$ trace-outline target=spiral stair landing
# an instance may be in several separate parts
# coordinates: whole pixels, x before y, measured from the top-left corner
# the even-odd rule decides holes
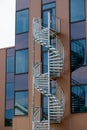
[[[49,24],[48,27],[45,27],[41,26],[41,19],[37,18],[34,18],[33,21],[33,36],[35,41],[42,46],[46,47],[48,51],[48,72],[46,73],[41,73],[40,69],[41,67],[41,63],[37,63],[33,68],[34,86],[35,90],[36,89],[42,94],[48,97],[48,119],[46,120],[41,120],[41,112],[42,114],[41,108],[34,108],[33,119],[32,124],[33,122],[33,130],[52,130],[52,127],[51,129],[50,124],[51,122],[55,123],[61,123],[64,113],[64,93],[61,87],[59,86],[57,86],[57,95],[53,95],[50,91],[50,80],[55,80],[52,78],[59,77],[60,77],[63,69],[64,59],[64,52],[63,45],[61,45],[61,50],[60,48],[56,48],[51,45],[49,41],[51,36],[51,38],[57,38],[57,33],[56,30],[51,29]],[[56,44],[60,44],[60,41],[61,40],[57,39],[58,43]],[[48,23],[49,23],[50,18],[48,17],[49,18]]]

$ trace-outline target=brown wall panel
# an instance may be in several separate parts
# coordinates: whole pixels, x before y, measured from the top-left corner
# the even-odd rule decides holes
[[[65,95],[65,117],[69,115],[70,111],[70,40],[69,36],[70,38],[69,29],[69,0],[62,0],[64,1],[58,0],[58,1],[56,0],[56,7],[57,17],[59,17],[61,22],[61,31],[59,37],[60,37],[62,42],[64,46],[64,66],[63,73],[62,73],[60,78],[58,78],[59,83],[62,88],[63,88]]]
[[[58,129],[63,130],[71,130],[69,129],[68,128],[68,122],[67,124],[66,119],[67,121],[70,115],[70,39],[69,24],[69,0],[65,0],[61,1],[62,0],[56,0],[56,14],[58,18],[59,16],[61,23],[61,31],[59,35],[60,38],[64,46],[64,68],[60,78],[57,79],[58,83],[63,90],[64,90],[65,98],[65,109],[64,118],[61,124],[57,124],[55,125],[56,124],[53,125],[55,129],[56,130]]]
[[[5,71],[6,65],[6,51],[7,50],[3,49],[1,50],[0,51],[0,130],[12,130],[12,128],[11,127],[7,128],[4,126],[5,116],[5,79],[6,69]]]
[[[30,22],[29,20],[30,24],[29,29],[30,29],[29,34],[29,110],[30,116],[29,114],[30,120],[30,124],[29,129],[32,130],[32,75],[33,77],[32,73],[32,69],[33,55],[32,54],[33,50],[33,46],[34,40],[33,42],[32,28],[32,23],[33,17],[41,17],[41,0],[37,0],[33,1],[35,0],[30,0],[30,17],[29,15],[30,19]],[[40,47],[37,43],[37,46],[35,43],[35,51],[36,49],[35,53],[35,57],[36,61],[40,61]],[[39,102],[38,100],[36,104],[36,105],[40,105],[38,104]],[[37,91],[38,95],[39,96],[40,96],[38,92]],[[37,98],[36,99],[37,101]]]
[[[13,122],[13,126],[12,130],[29,130],[29,117],[23,117],[25,116],[21,117],[23,116],[17,116],[19,117],[14,117],[13,121],[14,123]]]

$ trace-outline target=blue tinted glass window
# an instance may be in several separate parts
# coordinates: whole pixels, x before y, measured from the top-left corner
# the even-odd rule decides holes
[[[14,83],[7,83],[6,86],[6,98],[7,100],[15,98],[14,97]]]
[[[70,4],[71,18],[71,22],[82,20],[86,19],[85,18],[85,0],[70,0]]]
[[[14,111],[11,109],[9,109],[5,111],[5,126],[11,126],[12,124],[12,120]]]
[[[14,57],[7,57],[7,68],[6,66],[7,73],[11,73],[14,72]]]
[[[83,86],[79,85],[77,86],[72,86],[72,112],[76,112],[74,113],[79,112],[87,112],[87,86]]]
[[[48,25],[48,19],[47,21],[48,17],[48,11],[44,11],[43,14],[43,24],[46,28]]]
[[[42,99],[42,117],[43,119],[47,119],[48,117],[48,100],[47,96],[43,96]]]
[[[82,40],[73,40],[71,43],[71,67],[72,71],[76,70],[77,69],[83,65],[86,64],[86,40],[84,39]]]
[[[28,71],[28,49],[24,50],[16,51],[16,74],[23,73],[29,72]]]
[[[15,92],[15,115],[27,115],[28,113],[28,92],[26,91],[22,91],[24,92]]]
[[[52,3],[48,4],[44,4],[42,8],[42,10],[44,10],[51,9],[56,7],[56,3]]]
[[[50,90],[53,95],[56,95],[56,91],[57,93],[56,88],[57,84],[56,81],[52,80],[51,82],[50,80]]]
[[[29,14],[28,13],[28,9],[26,10],[18,11],[16,15],[16,34],[26,32],[28,31],[28,20]]]
[[[46,73],[48,70],[48,53],[47,52],[43,52],[42,57],[42,69],[43,73]]]
[[[50,3],[52,4],[46,4],[42,6],[43,13],[42,17],[43,15],[42,20],[43,18],[43,24],[44,26],[48,26],[48,19],[47,21],[48,17],[48,12],[50,12],[51,19],[52,23],[51,21],[51,27],[54,28],[56,27],[56,22],[55,24],[56,20],[55,17],[56,19],[55,15],[56,17],[56,4],[54,3]]]

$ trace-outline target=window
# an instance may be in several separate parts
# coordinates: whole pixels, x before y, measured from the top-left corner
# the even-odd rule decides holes
[[[14,72],[14,57],[7,57],[7,66],[6,67],[7,73],[11,73]]]
[[[11,126],[12,124],[13,110],[14,94],[14,83],[7,83],[6,86],[6,100],[5,113],[5,126]]]
[[[15,115],[27,115],[28,113],[28,92],[26,91],[20,91],[22,92],[18,91],[20,92],[15,92]]]
[[[71,67],[72,71],[73,71],[85,64],[86,64],[86,40],[84,39],[80,40],[72,40],[71,43]]]
[[[16,15],[16,34],[23,33],[28,31],[28,17],[29,19],[28,9],[25,10],[19,11],[18,11]]]
[[[48,26],[48,19],[47,21],[48,17],[48,12],[50,12],[51,20],[52,21],[51,24],[51,28],[55,29],[56,27],[56,16],[55,18],[56,14],[56,9],[55,8],[56,4],[54,3],[50,3],[52,4],[47,4],[43,5],[42,9],[43,7],[43,13],[42,17],[43,21],[43,26]]]
[[[8,111],[8,108],[5,112],[5,126],[11,126],[12,124],[12,122],[13,112],[14,114],[13,109],[9,109]]]
[[[71,22],[75,22],[78,21],[86,19],[85,18],[85,0],[70,0],[70,4],[71,18]]]
[[[79,85],[77,86],[72,86],[72,112],[76,113],[77,112],[87,112],[87,86],[83,85],[85,86]]]
[[[42,72],[44,73],[48,72],[48,54],[49,53],[45,52],[43,53],[42,54]]]
[[[6,86],[6,100],[9,100],[14,98],[14,83],[7,83]]]
[[[26,50],[22,50],[16,51],[16,74],[25,73],[29,72],[28,71],[28,49],[24,49]]]

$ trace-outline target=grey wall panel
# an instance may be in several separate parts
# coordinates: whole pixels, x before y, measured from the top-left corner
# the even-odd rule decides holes
[[[80,83],[81,84],[86,84],[87,86],[87,66],[83,66],[85,67],[81,67],[77,69],[77,70],[72,72],[72,79],[73,79]]]
[[[14,100],[10,100],[6,101],[6,109],[13,109],[14,107]]]
[[[15,0],[17,1],[16,4],[16,10],[20,10],[25,8],[29,8],[29,1],[31,0]]]
[[[22,33],[24,34],[16,35],[16,50],[26,48],[28,48],[28,33]]]
[[[86,22],[84,21],[82,22],[76,23],[72,23],[71,26],[71,40],[74,39],[81,39],[86,37]]]
[[[44,4],[56,1],[57,0],[42,0],[42,4]]]
[[[15,48],[11,48],[7,49],[7,56],[14,56],[15,52],[15,50],[14,52]]]
[[[6,82],[14,82],[14,73],[7,73],[7,77]]]
[[[28,88],[28,74],[22,74],[20,75],[16,75],[15,78],[15,90],[27,90]]]

